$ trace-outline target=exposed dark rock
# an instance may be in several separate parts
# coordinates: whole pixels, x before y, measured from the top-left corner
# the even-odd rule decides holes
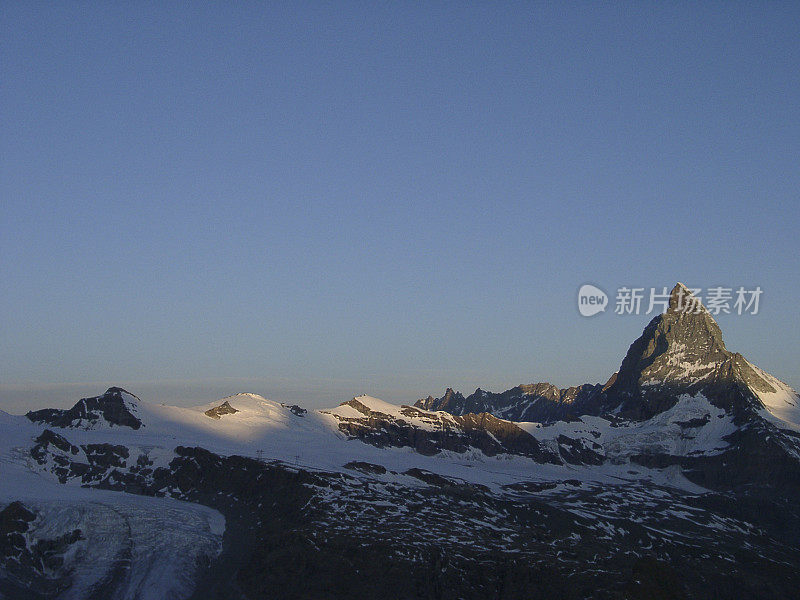
[[[207,410],[204,414],[209,417],[213,419],[219,420],[221,416],[229,414],[233,414],[239,411],[232,406],[230,404],[227,400],[220,405],[211,409]]]
[[[451,388],[447,388],[444,395],[440,398],[436,399],[429,395],[426,399],[418,400],[414,405],[425,410],[435,411],[438,410],[449,412],[452,414],[463,414],[463,409],[465,402],[465,398],[460,392],[456,392]],[[477,412],[487,412],[485,411],[474,411]]]
[[[28,529],[28,523],[32,522],[35,518],[35,514],[29,510],[20,501],[14,501],[0,511],[0,555],[5,556],[13,549],[18,549],[24,546],[24,538],[17,534],[25,533]]]
[[[602,465],[605,461],[605,456],[601,445],[583,438],[575,439],[562,435],[556,437],[559,448],[559,453],[566,463],[577,465]]]
[[[404,474],[413,477],[430,485],[442,487],[449,486],[453,486],[458,484],[458,482],[452,480],[432,472],[417,468],[413,468],[404,472]]]
[[[728,435],[729,448],[720,454],[708,456],[686,457],[680,461],[685,477],[710,490],[746,492],[751,495],[788,498],[796,498],[800,493],[800,438],[763,421],[755,421]]]
[[[381,465],[360,461],[352,461],[344,465],[346,468],[362,472],[362,473],[375,474],[381,475],[386,473],[387,469]]]
[[[302,417],[306,415],[308,411],[305,409],[297,405],[280,404],[284,407],[289,409],[294,415]]]
[[[46,428],[35,440],[36,442],[31,451],[31,455],[38,460],[43,459],[45,455],[44,450],[46,450],[47,446],[51,445],[65,453],[76,455],[79,453],[80,449],[76,446],[72,444],[63,436]]]
[[[96,465],[104,469],[112,467],[124,467],[129,456],[129,452],[127,447],[120,445],[115,445],[105,443],[101,444],[92,444],[81,446],[87,458],[92,465]]]
[[[415,402],[416,407],[434,411],[440,410],[456,415],[463,415],[471,413],[490,413],[498,417],[518,422],[540,422],[545,423],[561,420],[573,420],[582,414],[598,414],[601,410],[592,406],[602,391],[602,385],[587,385],[560,389],[548,383],[537,383],[517,386],[501,393],[493,393],[478,389],[467,398],[449,388],[442,398],[429,397]]]
[[[434,455],[444,450],[462,453],[472,449],[478,449],[488,456],[506,453],[527,456],[539,462],[557,464],[561,462],[560,458],[528,433],[513,423],[495,417],[489,414],[466,414],[462,416],[443,416],[427,412],[414,407],[402,407],[401,414],[407,417],[420,419],[430,426],[425,428],[413,426],[407,421],[369,408],[356,398],[344,404],[355,409],[364,416],[357,418],[338,417],[340,431],[377,447],[411,447],[421,454]]]
[[[707,414],[702,417],[697,418],[682,422],[677,422],[678,425],[684,428],[700,428],[708,424],[711,418],[709,414]]]
[[[55,427],[91,428],[101,422],[105,422],[111,426],[125,426],[135,430],[143,426],[141,421],[132,411],[136,410],[135,406],[126,403],[123,394],[127,394],[136,400],[139,399],[120,387],[111,387],[101,396],[81,399],[71,408],[67,410],[51,409],[27,412],[27,418],[36,423],[46,423]]]
[[[503,486],[504,489],[523,492],[528,492],[535,493],[556,488],[558,484],[555,482],[545,482],[523,481]]]

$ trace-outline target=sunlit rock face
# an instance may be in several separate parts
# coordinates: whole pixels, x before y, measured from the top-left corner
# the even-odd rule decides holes
[[[218,406],[207,410],[203,413],[207,416],[213,419],[219,420],[223,415],[235,414],[240,411],[231,406],[228,400]]]

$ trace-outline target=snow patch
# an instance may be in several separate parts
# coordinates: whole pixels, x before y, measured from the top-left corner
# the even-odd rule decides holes
[[[781,428],[800,431],[800,395],[789,386],[751,363],[747,364],[776,391],[768,392],[753,390],[766,409],[761,411],[762,416]]]

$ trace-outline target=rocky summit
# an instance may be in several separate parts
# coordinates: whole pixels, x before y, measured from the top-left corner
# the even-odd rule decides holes
[[[523,384],[502,392],[477,391],[466,396],[453,389],[402,407],[364,395],[320,411],[279,403],[254,394],[237,394],[200,407],[184,408],[146,402],[118,387],[68,408],[37,410],[22,417],[0,413],[0,595],[9,599],[72,598],[175,598],[252,600],[262,598],[512,599],[523,598],[796,598],[800,580],[800,397],[790,387],[727,348],[717,322],[684,285],[673,288],[664,313],[652,319],[606,382],[559,388],[548,383]]]
[[[117,387],[111,387],[103,395],[79,400],[72,408],[67,410],[47,409],[29,412],[26,416],[33,422],[45,423],[59,427],[84,428],[112,427],[116,426],[137,429],[143,425],[136,415],[136,404],[140,399],[121,388]]]

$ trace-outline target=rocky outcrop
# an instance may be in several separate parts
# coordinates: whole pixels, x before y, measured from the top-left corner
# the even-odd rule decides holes
[[[212,419],[219,420],[223,415],[232,414],[240,412],[232,406],[226,401],[220,405],[211,409],[205,411],[204,414]]]
[[[545,447],[531,435],[516,425],[487,413],[457,416],[420,410],[419,408],[407,406],[402,407],[399,415],[392,415],[373,409],[355,398],[341,405],[355,409],[360,414],[356,418],[335,414],[339,430],[352,437],[378,447],[410,447],[421,454],[431,456],[443,451],[462,453],[472,450],[479,450],[488,457],[499,454],[514,454],[528,457],[542,463],[560,464],[561,460],[557,454]]]
[[[82,428],[87,429],[102,425],[126,427],[136,430],[143,426],[142,422],[136,415],[137,408],[136,403],[139,399],[122,388],[116,387],[111,387],[101,396],[81,399],[72,408],[64,410],[56,409],[44,409],[27,413],[27,418],[35,423],[44,423],[54,427],[65,428]]]
[[[345,468],[367,474],[380,475],[386,474],[387,470],[384,466],[362,461],[352,461],[344,465]]]
[[[600,398],[603,386],[589,384],[561,389],[549,383],[542,383],[520,385],[500,393],[489,392],[479,388],[472,394],[466,397],[449,388],[441,398],[430,397],[416,401],[415,406],[426,410],[437,411],[445,411],[455,415],[463,415],[471,413],[490,413],[501,418],[517,422],[537,422],[546,423],[562,420],[573,420],[582,414],[597,414],[601,411],[596,401]]]
[[[416,402],[415,406],[422,409],[432,411],[445,411],[456,415],[464,414],[465,410],[465,397],[459,392],[454,391],[452,388],[447,388],[444,395],[440,398],[436,398],[429,396],[425,399],[421,399]],[[473,411],[476,412],[487,412],[485,411]]]
[[[71,443],[63,436],[46,429],[35,440],[30,452],[32,458],[40,465],[47,465],[49,470],[58,477],[61,482],[65,483],[70,479],[80,477],[83,483],[91,482],[106,474],[109,469],[120,468],[125,468],[130,456],[129,449],[125,446],[106,443],[86,444],[81,446],[77,446]]]
[[[35,519],[35,513],[27,509],[21,502],[15,501],[8,505],[0,511],[0,557],[7,558],[16,554],[27,544],[23,535],[28,529],[28,524]]]
[[[303,417],[307,415],[308,411],[305,409],[297,405],[293,405],[281,403],[284,408],[288,408],[295,416]]]

